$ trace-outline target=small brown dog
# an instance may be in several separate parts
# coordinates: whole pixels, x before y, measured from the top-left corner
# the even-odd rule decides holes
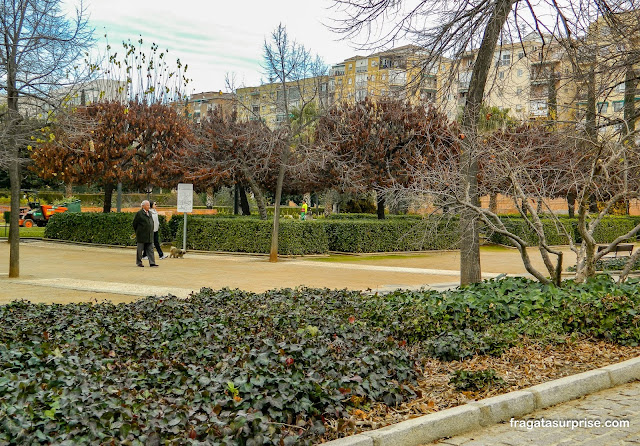
[[[170,258],[183,258],[184,255],[186,251],[183,249],[179,249],[173,246],[172,246],[170,250]]]

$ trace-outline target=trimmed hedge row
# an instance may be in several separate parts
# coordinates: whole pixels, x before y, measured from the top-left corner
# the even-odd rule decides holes
[[[459,247],[458,221],[438,222],[431,220],[399,219],[379,220],[375,219],[366,221],[348,220],[325,220],[325,227],[328,235],[329,251],[362,253],[367,252],[419,251],[426,250],[450,249]]]
[[[304,222],[285,218],[280,221],[279,252],[285,255],[319,254],[331,251],[360,253],[374,252],[418,251],[457,248],[459,243],[458,220],[445,220],[405,218],[393,218],[382,220],[367,218],[358,220],[348,219],[319,219]],[[250,217],[235,217],[188,215],[187,249],[215,251],[266,253],[270,250],[272,222]],[[133,213],[63,213],[54,215],[45,229],[45,237],[70,241],[129,246],[135,245],[135,240],[131,240]],[[594,233],[597,243],[607,243],[631,229],[640,221],[640,217],[607,217]],[[166,242],[176,240],[178,246],[182,246],[183,215],[176,215],[167,223],[164,216],[160,216],[160,239]],[[503,217],[508,229],[520,235],[532,246],[538,244],[537,236],[526,228],[524,219],[515,217]],[[549,243],[555,245],[566,244],[567,240],[552,220],[546,218],[543,222]],[[576,242],[580,242],[577,226],[577,219],[561,218],[560,222]],[[506,237],[493,233],[489,239],[495,243],[510,244]]]
[[[297,255],[323,253],[330,251],[351,252],[378,252],[409,251],[452,248],[457,246],[457,222],[451,228],[443,224],[438,225],[426,220],[415,221],[400,219],[387,220],[349,221],[314,220],[306,222],[282,219],[280,223],[279,252],[286,255]],[[238,218],[229,219],[209,216],[190,216],[188,220],[187,247],[193,249],[217,251],[268,253],[270,248],[272,222],[246,218],[242,219]],[[182,244],[180,238],[184,222],[180,220],[177,231],[178,246]]]
[[[369,219],[365,221],[320,219],[308,221],[282,219],[280,223],[279,253],[286,255],[323,254],[330,251],[351,252],[384,252],[426,250],[454,248],[458,246],[458,225],[456,220],[446,223],[429,220],[400,218],[385,220]],[[218,216],[188,215],[187,248],[199,250],[260,253],[268,253],[270,249],[272,222],[249,217],[226,218]],[[131,226],[134,213],[92,213],[70,214],[64,213],[53,216],[45,230],[45,238],[101,244],[132,246],[136,243],[131,237],[133,231]],[[176,245],[182,247],[183,215],[177,215],[168,222],[161,216],[160,237],[162,241],[176,240]]]
[[[52,215],[45,229],[44,238],[90,243],[126,246],[135,246],[135,239],[130,237],[134,234],[132,224],[135,213],[61,213]],[[161,241],[168,241],[172,239],[165,217],[160,215],[158,219],[160,223],[159,234]]]
[[[620,235],[629,231],[640,222],[640,217],[630,216],[611,216],[603,219],[594,232],[594,237],[597,243],[610,243]],[[529,245],[534,246],[538,244],[539,240],[538,236],[529,228],[522,217],[515,217],[509,216],[501,218],[506,227],[509,231],[518,235],[526,241]],[[557,222],[550,219],[542,219],[545,234],[550,245],[558,245],[569,244],[566,236],[560,229]],[[574,242],[580,243],[582,238],[578,231],[578,218],[561,217],[558,221],[572,238]],[[490,235],[490,240],[495,243],[510,245],[509,239],[501,234],[494,233]]]
[[[325,218],[327,219],[338,220],[346,220],[369,219],[378,219],[377,214],[363,213],[342,213],[338,214],[331,214]],[[386,214],[385,217],[387,219],[422,219],[422,215],[410,214]]]
[[[252,253],[269,253],[271,244],[272,220],[260,220],[247,217],[243,218],[238,217],[232,218],[201,216],[188,216],[187,229],[187,247],[191,249],[211,251],[245,252]],[[278,249],[280,254],[287,255],[301,255],[328,252],[327,236],[321,223],[313,221],[305,222],[294,220],[284,220],[280,221],[280,229]],[[182,247],[182,239],[184,220],[180,218],[176,234],[177,246]]]
[[[294,220],[281,219],[280,224],[280,231],[278,251],[286,255],[323,254],[330,251],[351,252],[373,252],[418,251],[454,248],[458,246],[458,221],[448,225],[427,220],[400,219],[359,221],[353,220],[313,220],[305,222]],[[187,224],[187,248],[215,251],[266,253],[270,250],[272,222],[246,218],[228,218],[205,216],[189,216]],[[176,238],[180,239],[183,229],[183,219],[178,226]],[[177,244],[182,245],[181,239]]]

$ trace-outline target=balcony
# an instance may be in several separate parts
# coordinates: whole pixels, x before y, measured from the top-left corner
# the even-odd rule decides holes
[[[406,85],[406,72],[402,70],[390,70],[389,75],[389,84],[393,86],[402,86]]]

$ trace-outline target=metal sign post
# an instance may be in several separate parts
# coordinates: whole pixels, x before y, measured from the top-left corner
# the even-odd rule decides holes
[[[182,249],[186,250],[187,224],[187,213],[193,212],[193,184],[179,183],[177,190],[177,212],[184,212],[183,237],[183,245]]]

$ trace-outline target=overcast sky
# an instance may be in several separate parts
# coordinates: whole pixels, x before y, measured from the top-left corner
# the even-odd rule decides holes
[[[329,9],[331,1],[327,0],[119,0],[84,0],[100,47],[105,48],[105,31],[112,47],[120,46],[123,40],[137,41],[141,36],[145,42],[145,47],[153,41],[162,49],[168,49],[171,62],[180,57],[182,62],[188,64],[188,75],[192,80],[193,92],[225,90],[225,73],[235,73],[238,86],[242,84],[247,86],[258,85],[264,76],[261,67],[264,40],[281,23],[286,26],[289,36],[323,58],[329,66],[357,54],[366,54],[366,51],[357,51],[350,45],[328,30],[324,23],[330,23],[330,17],[336,17],[336,12]]]

